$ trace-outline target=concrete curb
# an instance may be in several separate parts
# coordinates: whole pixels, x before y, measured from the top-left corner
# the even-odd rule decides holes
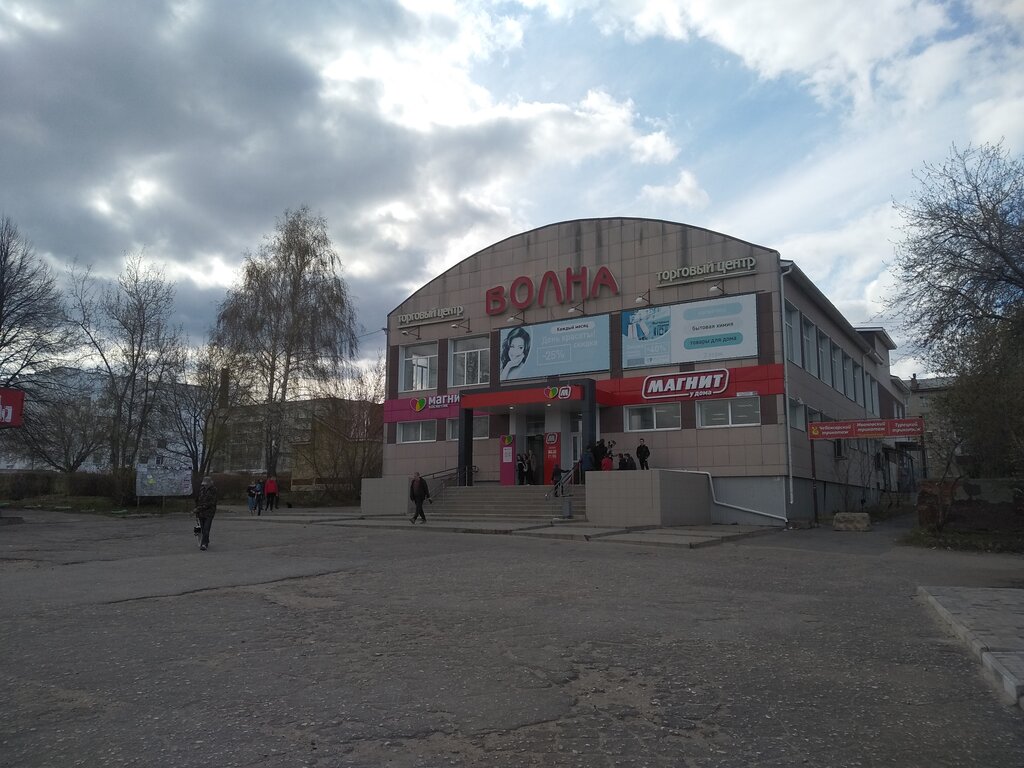
[[[919,586],[917,591],[947,625],[953,633],[981,663],[990,680],[997,686],[1008,702],[1024,709],[1024,648],[1008,648],[1019,644],[1024,638],[1011,638],[989,630],[976,631],[969,626],[970,617],[943,603],[943,597],[951,605],[955,605],[951,599],[958,588],[934,588]],[[1023,595],[1024,591],[1015,589]]]

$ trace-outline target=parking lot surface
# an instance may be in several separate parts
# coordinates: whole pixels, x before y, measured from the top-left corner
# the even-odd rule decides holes
[[[25,524],[0,527],[0,702],[0,764],[7,766],[689,766],[1021,766],[1024,762],[1024,716],[1005,702],[977,662],[918,592],[918,587],[1024,588],[1024,557],[932,551],[895,546],[899,522],[864,533],[781,531],[700,548],[513,535],[471,535],[446,531],[345,524],[354,515],[317,513],[264,519],[221,513],[214,522],[210,551],[200,552],[186,516],[121,520],[80,514],[24,512]]]

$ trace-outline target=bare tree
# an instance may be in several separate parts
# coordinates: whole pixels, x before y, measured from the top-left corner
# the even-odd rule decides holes
[[[900,283],[889,303],[905,318],[905,325],[924,349],[953,342],[982,324],[1013,324],[1020,333],[1024,318],[1018,310],[1024,302],[1024,160],[1011,157],[1001,144],[959,149],[953,146],[949,159],[941,166],[926,164],[916,177],[921,185],[915,201],[895,206],[903,218],[904,238],[897,248],[895,264]]]
[[[33,249],[10,218],[0,217],[0,387],[16,386],[24,379],[38,373],[55,364],[60,355],[68,349],[61,296],[54,276],[45,263],[36,256]]]
[[[947,161],[942,166],[926,165],[917,177],[921,188],[914,203],[896,206],[904,220],[904,238],[898,247],[896,263],[899,287],[891,298],[891,307],[903,315],[905,328],[910,332],[935,372],[949,376],[954,382],[940,403],[940,414],[963,440],[963,446],[976,463],[972,471],[990,475],[1017,471],[1024,466],[1024,425],[1019,416],[1024,410],[1024,389],[1020,385],[1024,371],[1024,190],[1024,159],[1010,155],[1000,142],[959,150],[954,146]]]
[[[380,477],[382,465],[383,439],[383,402],[385,394],[385,362],[382,355],[373,364],[363,367],[351,366],[342,377],[321,383],[318,387],[310,439],[303,446],[296,446],[296,452],[320,481],[337,494],[360,497],[362,477]]]
[[[58,471],[68,473],[75,472],[104,446],[109,434],[109,418],[100,394],[101,389],[90,379],[99,374],[68,368],[62,368],[49,371],[41,382],[38,377],[31,381],[32,397],[27,400],[24,424],[20,429],[10,431],[10,447],[25,457]]]
[[[950,386],[936,398],[933,418],[958,438],[958,468],[972,476],[994,477],[1012,476],[1024,470],[1024,336],[1011,330],[1011,323],[989,323],[977,327],[973,333],[961,336],[958,346],[942,345],[933,357],[937,367],[950,377]]]
[[[192,470],[195,484],[210,471],[213,463],[229,437],[228,423],[230,415],[237,407],[250,401],[250,393],[244,382],[230,376],[230,371],[238,366],[229,352],[213,344],[191,350],[180,358],[175,383],[168,389],[169,417],[177,448],[171,448],[169,453],[175,453],[188,462]]]
[[[151,266],[144,267],[141,253],[128,257],[116,284],[103,289],[88,269],[82,271],[72,267],[69,317],[80,334],[80,340],[104,377],[104,396],[108,398],[111,419],[108,440],[110,464],[115,471],[134,467],[144,435],[151,426],[162,396],[182,353],[181,331],[169,324],[174,305],[174,287],[159,270]]]
[[[298,385],[326,380],[338,374],[344,362],[352,357],[357,349],[356,324],[346,281],[340,276],[341,262],[331,243],[325,218],[312,215],[307,207],[286,212],[256,254],[247,253],[240,285],[230,291],[220,308],[215,341],[251,363],[240,375],[251,375],[259,401],[264,407],[264,448],[267,473],[276,474],[285,429],[284,404],[295,398]]]

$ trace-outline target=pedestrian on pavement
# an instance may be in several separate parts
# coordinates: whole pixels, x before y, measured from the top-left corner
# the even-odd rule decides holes
[[[613,460],[610,454],[605,454],[601,462],[601,471],[610,471],[614,469],[614,465]]]
[[[423,507],[424,500],[430,499],[430,495],[428,485],[425,479],[421,477],[419,473],[415,472],[410,485],[410,500],[415,501],[415,512],[410,522],[415,524],[417,518],[422,519],[423,523],[426,523]]]
[[[255,503],[257,516],[261,516],[264,507],[265,495],[264,481],[262,477],[257,477],[255,484]]]
[[[516,468],[517,472],[518,485],[526,485],[527,467],[526,457],[522,454],[517,454],[517,464]]]
[[[595,469],[595,462],[592,445],[588,445],[585,449],[580,461],[580,466],[581,476],[580,480],[583,485],[586,481],[586,473]]]
[[[217,507],[217,492],[211,476],[204,476],[197,497],[195,513],[201,529],[201,536],[200,549],[204,551],[208,549],[210,532]]]
[[[275,510],[278,506],[278,500],[279,488],[276,476],[271,475],[267,479],[264,488],[266,499],[266,508],[268,512]]]
[[[554,487],[554,496],[559,497],[559,487],[563,473],[559,463],[555,463],[552,470],[552,483]]]
[[[650,449],[645,445],[643,437],[641,438],[636,449],[636,458],[639,463],[640,470],[649,470],[648,459],[650,455]]]
[[[250,515],[256,515],[256,498],[257,478],[253,478],[251,483],[247,487],[246,491],[247,495],[247,504]]]

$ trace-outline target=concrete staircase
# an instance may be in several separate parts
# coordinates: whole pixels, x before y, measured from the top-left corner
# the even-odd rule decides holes
[[[448,486],[433,505],[428,506],[426,514],[437,517],[463,519],[488,519],[493,518],[549,521],[562,515],[563,508],[562,497],[545,500],[544,496],[552,490],[551,486],[505,486],[495,483],[482,483],[468,487]],[[586,520],[585,490],[581,487],[570,489],[573,520]]]

